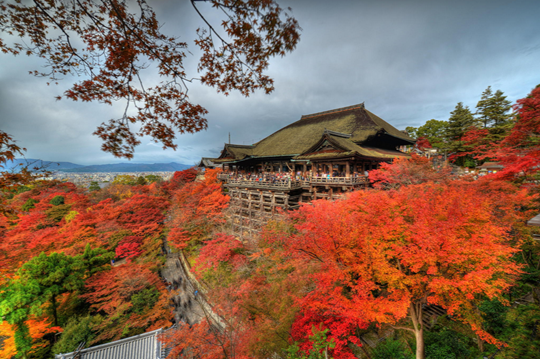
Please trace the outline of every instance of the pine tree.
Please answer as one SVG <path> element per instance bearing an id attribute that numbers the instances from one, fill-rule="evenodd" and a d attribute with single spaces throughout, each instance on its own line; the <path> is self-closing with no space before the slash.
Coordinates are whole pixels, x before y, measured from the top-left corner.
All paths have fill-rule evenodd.
<path id="1" fill-rule="evenodd" d="M 464 134 L 468 129 L 468 128 L 474 124 L 474 119 L 473 115 L 467 106 L 464 107 L 462 102 L 459 102 L 451 113 L 446 129 L 446 137 L 449 142 L 461 141 Z"/>
<path id="2" fill-rule="evenodd" d="M 509 112 L 511 108 L 511 102 L 507 100 L 502 91 L 498 90 L 493 94 L 489 85 L 488 87 L 482 94 L 481 100 L 477 104 L 476 108 L 477 110 L 475 114 L 477 116 L 478 123 L 485 128 L 499 128 L 507 124 L 512 115 Z"/>
<path id="3" fill-rule="evenodd" d="M 491 86 L 487 86 L 489 87 L 482 93 L 481 100 L 477 103 L 476 108 L 477 110 L 475 114 L 477 116 L 477 121 L 478 127 L 482 127 L 487 128 L 489 124 L 490 120 L 490 116 L 489 112 L 491 100 L 493 94 L 491 90 Z"/>
<path id="4" fill-rule="evenodd" d="M 463 139 L 464 135 L 470 127 L 474 125 L 474 119 L 473 115 L 467 106 L 463 106 L 463 102 L 459 102 L 451 113 L 446 129 L 446 137 L 447 147 L 450 153 L 459 154 L 460 152 L 464 152 L 468 150 L 465 146 Z M 461 166 L 474 166 L 474 163 L 463 157 L 459 157 L 456 163 Z"/>

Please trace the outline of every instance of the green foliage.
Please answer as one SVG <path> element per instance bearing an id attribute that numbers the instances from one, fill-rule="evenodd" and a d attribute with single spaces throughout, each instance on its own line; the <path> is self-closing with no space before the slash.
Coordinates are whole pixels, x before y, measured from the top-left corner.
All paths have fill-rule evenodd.
<path id="1" fill-rule="evenodd" d="M 156 182 L 159 183 L 163 181 L 163 178 L 161 176 L 150 174 L 152 175 L 149 175 L 145 176 L 145 178 L 148 183 L 152 183 Z"/>
<path id="2" fill-rule="evenodd" d="M 18 354 L 17 357 L 25 357 L 30 350 L 32 346 L 32 341 L 29 334 L 29 329 L 26 323 L 22 322 L 17 324 L 14 338 Z"/>
<path id="3" fill-rule="evenodd" d="M 426 359 L 472 359 L 477 357 L 478 352 L 474 346 L 472 339 L 462 334 L 456 332 L 444 327 L 436 327 L 435 331 L 425 332 L 425 351 Z"/>
<path id="4" fill-rule="evenodd" d="M 87 244 L 84 253 L 80 255 L 74 257 L 73 268 L 77 271 L 85 273 L 86 277 L 98 272 L 102 270 L 105 265 L 110 263 L 115 256 L 115 252 L 110 252 L 103 248 L 98 248 L 92 249 L 89 244 Z"/>
<path id="5" fill-rule="evenodd" d="M 371 355 L 372 359 L 413 359 L 414 357 L 409 348 L 407 348 L 406 344 L 398 339 L 388 338 L 377 345 L 373 350 Z"/>
<path id="6" fill-rule="evenodd" d="M 19 194 L 29 191 L 33 188 L 30 187 L 25 185 L 22 185 L 17 187 L 16 193 Z"/>
<path id="7" fill-rule="evenodd" d="M 72 352 L 77 349 L 78 345 L 82 342 L 86 342 L 86 346 L 95 338 L 95 334 L 91 328 L 96 325 L 96 321 L 100 318 L 97 317 L 87 316 L 82 318 L 78 317 L 73 317 L 69 319 L 59 340 L 54 345 L 52 349 L 53 354 L 65 353 Z"/>
<path id="8" fill-rule="evenodd" d="M 52 253 L 48 255 L 42 253 L 24 264 L 17 273 L 17 277 L 8 284 L 0 294 L 0 317 L 12 324 L 16 325 L 20 345 L 16 346 L 19 352 L 25 352 L 26 345 L 30 340 L 25 322 L 30 315 L 41 315 L 44 309 L 44 304 L 50 304 L 47 309 L 51 312 L 55 326 L 57 326 L 57 305 L 56 300 L 59 295 L 82 287 L 84 283 L 81 273 L 72 270 L 73 258 L 61 253 Z"/>
<path id="9" fill-rule="evenodd" d="M 79 213 L 80 212 L 75 211 L 71 211 L 64 217 L 67 223 L 68 223 L 76 217 Z"/>
<path id="10" fill-rule="evenodd" d="M 451 113 L 445 132 L 447 140 L 454 143 L 449 146 L 451 146 L 451 150 L 455 151 L 462 150 L 461 145 L 462 147 L 461 140 L 464 134 L 474 123 L 474 119 L 473 115 L 467 106 L 463 106 L 463 102 L 459 102 Z"/>
<path id="11" fill-rule="evenodd" d="M 112 183 L 115 184 L 134 185 L 136 184 L 136 179 L 134 176 L 130 175 L 117 175 Z"/>
<path id="12" fill-rule="evenodd" d="M 137 178 L 137 179 L 135 183 L 137 185 L 146 185 L 147 183 L 146 179 L 144 177 L 140 176 L 138 177 Z"/>
<path id="13" fill-rule="evenodd" d="M 482 94 L 481 100 L 477 103 L 476 108 L 477 121 L 483 128 L 496 128 L 507 124 L 512 115 L 508 113 L 511 109 L 511 102 L 507 100 L 502 91 L 497 90 L 494 95 L 491 90 L 491 86 L 489 86 Z"/>
<path id="14" fill-rule="evenodd" d="M 506 319 L 506 316 L 509 310 L 509 307 L 505 306 L 498 300 L 494 299 L 495 300 L 485 300 L 480 304 L 479 308 L 482 313 L 482 318 L 484 319 L 483 328 L 489 333 L 498 338 L 502 337 L 502 336 L 509 328 L 508 326 L 509 324 Z"/>
<path id="15" fill-rule="evenodd" d="M 98 183 L 99 182 L 93 181 L 90 184 L 89 189 L 88 187 L 89 191 L 99 191 L 101 188 Z"/>
<path id="16" fill-rule="evenodd" d="M 59 195 L 58 195 L 54 197 L 49 203 L 53 205 L 54 206 L 63 205 L 65 202 L 65 198 L 63 196 Z"/>
<path id="17" fill-rule="evenodd" d="M 333 338 L 329 341 L 327 339 L 327 334 L 329 329 L 320 330 L 313 326 L 312 329 L 312 334 L 309 338 L 312 343 L 313 343 L 313 347 L 307 355 L 300 351 L 300 349 L 297 342 L 288 347 L 290 348 L 284 349 L 287 353 L 287 359 L 331 359 L 332 357 L 328 355 L 327 350 L 335 348 L 336 344 Z"/>
<path id="18" fill-rule="evenodd" d="M 75 257 L 68 256 L 63 253 L 52 253 L 48 255 L 42 253 L 26 262 L 19 270 L 16 277 L 7 284 L 0 293 L 0 318 L 17 326 L 16 338 L 18 338 L 17 350 L 21 353 L 25 353 L 28 345 L 31 341 L 28 334 L 28 329 L 25 323 L 31 315 L 41 315 L 45 309 L 52 318 L 54 327 L 59 325 L 57 308 L 58 310 L 57 298 L 62 294 L 75 292 L 83 288 L 87 276 L 101 269 L 104 264 L 108 263 L 114 254 L 109 253 L 100 248 L 92 250 L 88 245 L 83 254 Z"/>
<path id="19" fill-rule="evenodd" d="M 537 304 L 531 304 L 529 305 L 519 306 L 508 313 L 507 319 L 512 327 L 509 331 L 508 336 L 506 340 L 509 345 L 497 358 L 512 359 L 538 359 L 540 351 L 540 309 Z"/>
<path id="20" fill-rule="evenodd" d="M 445 146 L 445 142 L 444 140 L 448 125 L 448 122 L 432 119 L 427 121 L 424 125 L 417 128 L 411 127 L 406 128 L 407 133 L 412 137 L 416 139 L 423 137 L 427 138 L 430 143 L 434 148 L 443 149 Z"/>
<path id="21" fill-rule="evenodd" d="M 29 198 L 23 205 L 21 208 L 22 211 L 27 212 L 31 209 L 34 208 L 35 208 L 35 204 L 39 202 L 38 200 L 31 198 Z"/>
<path id="22" fill-rule="evenodd" d="M 133 306 L 132 309 L 134 313 L 141 314 L 147 310 L 151 310 L 159 299 L 160 294 L 158 290 L 154 287 L 150 287 L 143 290 L 142 291 L 131 296 L 131 302 Z"/>
<path id="23" fill-rule="evenodd" d="M 70 212 L 71 206 L 70 204 L 59 204 L 61 205 L 56 205 L 46 211 L 45 212 L 47 219 L 48 219 L 53 222 L 57 223 L 59 222 Z"/>

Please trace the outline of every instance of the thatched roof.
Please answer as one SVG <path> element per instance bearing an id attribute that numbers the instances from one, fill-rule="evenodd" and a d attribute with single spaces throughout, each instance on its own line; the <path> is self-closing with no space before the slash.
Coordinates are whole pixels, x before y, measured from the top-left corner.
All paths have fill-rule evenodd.
<path id="1" fill-rule="evenodd" d="M 203 157 L 202 157 L 200 161 L 197 166 L 197 167 L 204 168 L 214 168 L 220 166 L 220 164 L 214 163 L 213 160 L 214 160 L 213 158 Z"/>
<path id="2" fill-rule="evenodd" d="M 404 133 L 398 130 L 377 116 L 365 109 L 364 104 L 356 105 L 302 116 L 300 120 L 290 124 L 251 146 L 245 146 L 226 144 L 218 162 L 227 162 L 231 160 L 241 160 L 247 157 L 270 157 L 287 156 L 294 157 L 304 154 L 320 141 L 324 133 L 342 134 L 348 138 L 344 148 L 359 152 L 368 150 L 358 148 L 363 144 L 373 145 L 373 140 L 378 139 L 378 143 L 391 142 L 395 146 L 400 145 L 413 144 L 414 140 Z"/>
<path id="3" fill-rule="evenodd" d="M 409 155 L 396 150 L 392 150 L 360 146 L 355 143 L 349 138 L 339 135 L 329 133 L 325 133 L 317 143 L 301 155 L 295 157 L 296 160 L 305 160 L 353 156 L 363 158 L 379 159 L 382 160 L 391 159 L 397 157 L 409 157 Z"/>

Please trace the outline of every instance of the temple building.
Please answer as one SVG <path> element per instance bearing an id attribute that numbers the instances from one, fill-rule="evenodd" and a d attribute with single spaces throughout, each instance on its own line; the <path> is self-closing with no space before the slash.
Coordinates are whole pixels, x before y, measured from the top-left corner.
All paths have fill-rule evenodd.
<path id="1" fill-rule="evenodd" d="M 307 202 L 322 198 L 336 198 L 347 192 L 366 187 L 369 183 L 367 177 L 369 170 L 376 169 L 383 162 L 390 162 L 395 158 L 410 156 L 397 148 L 415 144 L 413 139 L 366 109 L 363 103 L 356 105 L 307 115 L 252 145 L 225 144 L 220 156 L 212 161 L 223 166 L 223 174 L 219 175 L 231 197 L 231 209 L 238 217 L 237 224 L 248 221 L 251 225 L 259 220 L 263 223 L 267 214 L 274 215 L 276 208 L 291 209 L 297 208 L 300 202 Z"/>
<path id="2" fill-rule="evenodd" d="M 317 174 L 338 174 L 342 177 L 351 177 L 355 172 L 363 175 L 366 170 L 377 168 L 380 162 L 388 162 L 395 158 L 408 155 L 396 149 L 401 146 L 414 144 L 414 140 L 374 114 L 365 109 L 363 104 L 302 116 L 301 119 L 281 129 L 253 145 L 244 145 L 226 144 L 220 156 L 214 162 L 223 164 L 224 170 L 245 173 L 278 172 L 302 172 L 305 177 Z"/>

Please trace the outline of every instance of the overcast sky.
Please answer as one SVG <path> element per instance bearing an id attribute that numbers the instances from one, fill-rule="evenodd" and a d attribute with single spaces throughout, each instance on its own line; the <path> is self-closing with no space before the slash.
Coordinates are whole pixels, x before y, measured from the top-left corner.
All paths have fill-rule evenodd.
<path id="1" fill-rule="evenodd" d="M 473 110 L 487 86 L 502 90 L 512 103 L 528 94 L 540 81 L 540 1 L 504 1 L 492 0 L 444 1 L 372 0 L 368 1 L 322 0 L 278 1 L 282 7 L 292 6 L 292 14 L 302 26 L 301 40 L 296 50 L 285 57 L 272 60 L 268 73 L 275 81 L 275 91 L 269 95 L 258 93 L 246 99 L 237 93 L 226 97 L 195 82 L 190 89 L 190 99 L 208 109 L 208 130 L 195 134 L 177 136 L 178 151 L 164 150 L 144 138 L 132 162 L 174 162 L 193 164 L 203 157 L 217 157 L 231 133 L 231 143 L 251 144 L 307 114 L 365 102 L 366 108 L 401 130 L 408 126 L 420 126 L 430 119 L 446 120 L 458 102 L 462 102 Z M 66 78 L 59 86 L 47 86 L 45 80 L 28 75 L 28 71 L 38 69 L 42 64 L 31 58 L 0 55 L 0 129 L 16 137 L 20 146 L 27 148 L 26 157 L 54 161 L 67 161 L 85 165 L 125 162 L 100 151 L 100 140 L 91 134 L 100 123 L 119 116 L 123 109 L 123 103 L 112 106 L 55 100 L 75 79 Z M 149 0 L 165 23 L 163 31 L 191 42 L 194 37 L 194 30 L 202 24 L 187 1 Z M 205 3 L 198 6 L 205 11 Z"/>

